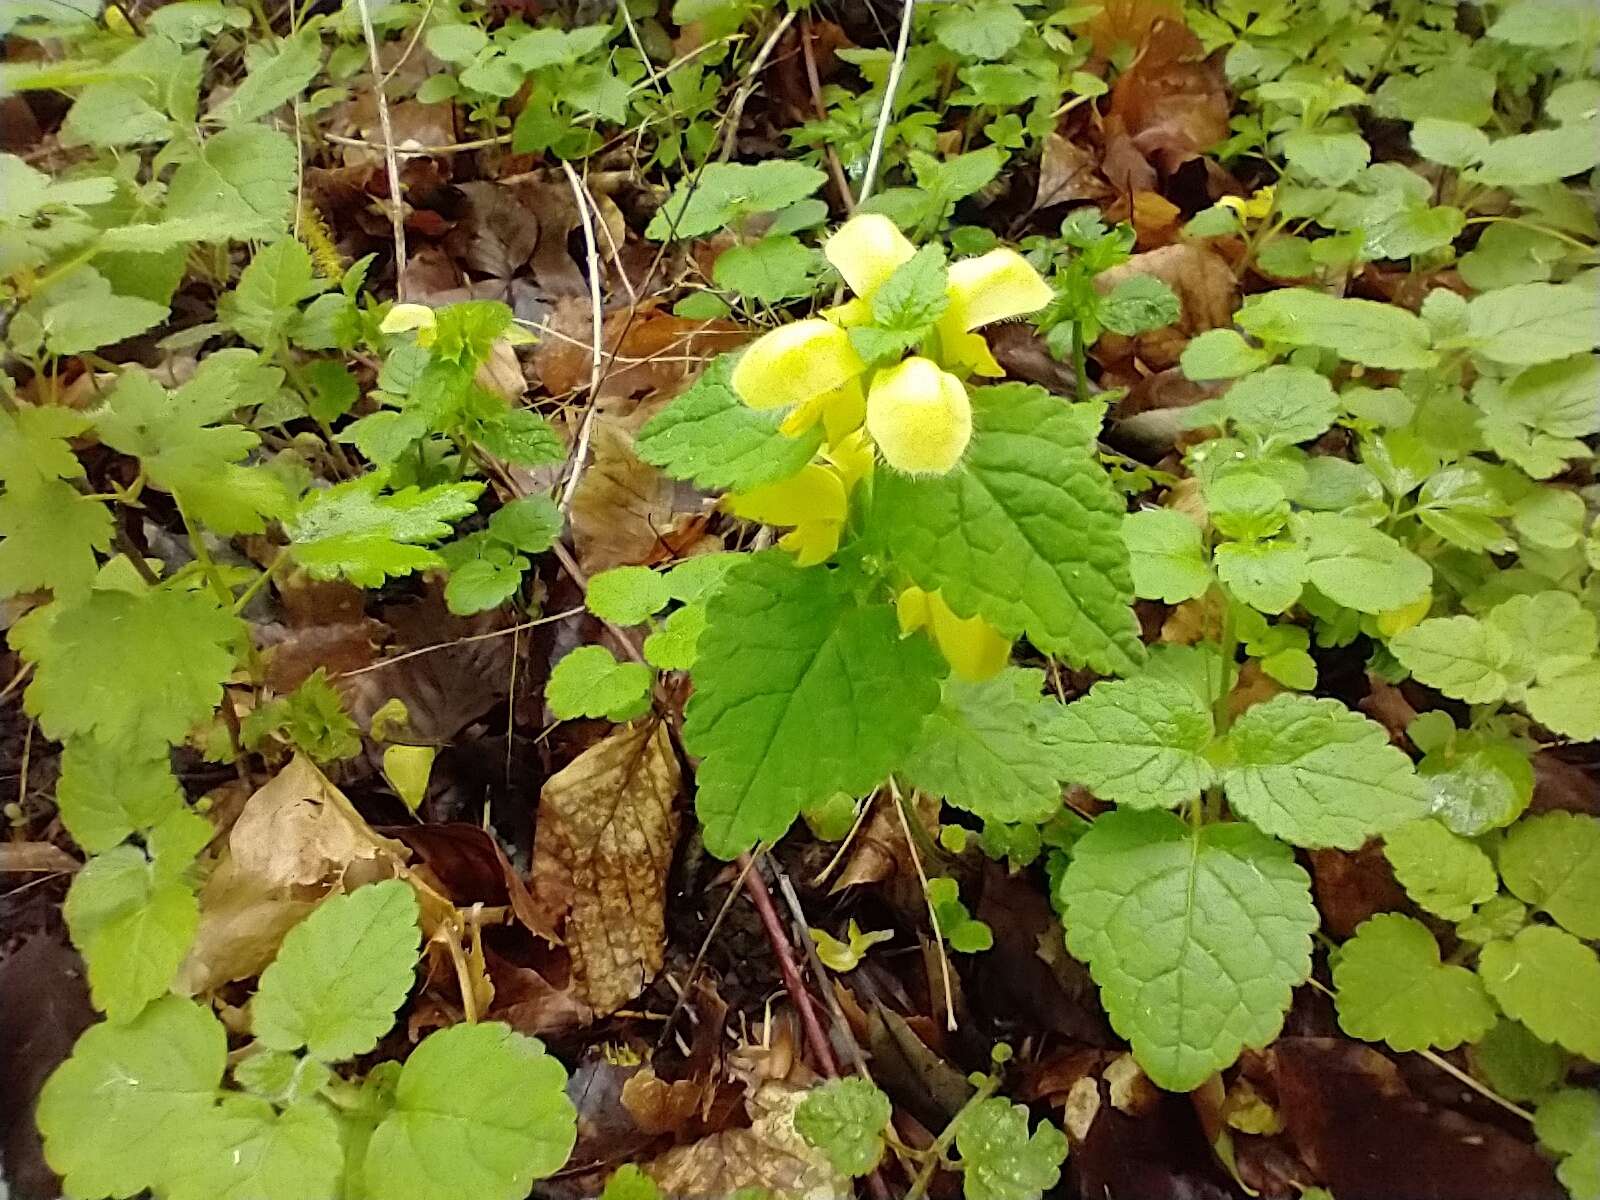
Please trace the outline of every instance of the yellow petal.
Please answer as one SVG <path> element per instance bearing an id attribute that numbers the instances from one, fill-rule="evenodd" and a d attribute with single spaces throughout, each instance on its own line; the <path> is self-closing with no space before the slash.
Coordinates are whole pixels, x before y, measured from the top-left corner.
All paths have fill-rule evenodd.
<path id="1" fill-rule="evenodd" d="M 836 470 L 847 493 L 851 492 L 857 483 L 870 472 L 874 464 L 873 445 L 865 429 L 858 428 L 849 435 L 830 447 L 826 452 L 826 458 Z"/>
<path id="2" fill-rule="evenodd" d="M 816 565 L 829 559 L 838 548 L 843 529 L 843 521 L 806 521 L 777 541 L 780 547 L 796 555 L 797 566 L 805 567 Z"/>
<path id="3" fill-rule="evenodd" d="M 776 526 L 797 526 L 807 522 L 824 521 L 843 522 L 847 508 L 847 497 L 844 485 L 836 472 L 820 464 L 810 462 L 792 477 L 742 493 L 728 495 L 727 506 L 734 514 L 742 518 Z"/>
<path id="4" fill-rule="evenodd" d="M 919 587 L 911 586 L 902 591 L 896 598 L 896 608 L 900 631 L 903 637 L 923 627 L 930 622 L 929 594 Z"/>
<path id="5" fill-rule="evenodd" d="M 821 316 L 834 324 L 846 329 L 866 324 L 871 321 L 871 305 L 867 300 L 855 298 L 821 311 Z"/>
<path id="6" fill-rule="evenodd" d="M 1381 635 L 1387 638 L 1392 638 L 1417 625 L 1428 613 L 1434 600 L 1431 590 L 1407 606 L 1380 613 L 1377 618 L 1377 626 Z"/>
<path id="7" fill-rule="evenodd" d="M 941 359 L 946 365 L 988 378 L 1001 378 L 1006 373 L 995 359 L 985 338 L 979 333 L 965 332 L 948 312 L 937 324 Z"/>
<path id="8" fill-rule="evenodd" d="M 843 224 L 824 245 L 824 254 L 856 296 L 866 300 L 904 263 L 916 254 L 915 248 L 890 219 L 880 214 L 856 215 Z"/>
<path id="9" fill-rule="evenodd" d="M 1054 297 L 1054 292 L 1034 268 L 1015 250 L 999 248 L 980 256 L 959 261 L 950 265 L 948 292 L 960 329 L 972 330 L 999 320 L 1026 315 L 1045 307 Z"/>
<path id="10" fill-rule="evenodd" d="M 798 405 L 839 386 L 865 368 L 843 329 L 821 318 L 798 321 L 764 335 L 746 349 L 733 370 L 731 382 L 734 390 L 749 407 L 763 409 Z"/>
<path id="11" fill-rule="evenodd" d="M 835 446 L 861 428 L 865 417 L 865 396 L 859 379 L 852 379 L 840 388 L 828 393 L 823 403 L 822 416 L 829 446 Z"/>
<path id="12" fill-rule="evenodd" d="M 887 463 L 908 474 L 944 474 L 956 466 L 970 439 L 972 427 L 970 402 L 961 381 L 926 358 L 912 357 L 874 376 L 867 400 L 866 426 Z"/>
<path id="13" fill-rule="evenodd" d="M 1009 662 L 1011 643 L 980 617 L 960 618 L 948 607 L 940 593 L 934 592 L 928 598 L 930 621 L 935 642 L 957 676 L 969 681 L 978 682 L 992 677 L 1000 672 Z"/>

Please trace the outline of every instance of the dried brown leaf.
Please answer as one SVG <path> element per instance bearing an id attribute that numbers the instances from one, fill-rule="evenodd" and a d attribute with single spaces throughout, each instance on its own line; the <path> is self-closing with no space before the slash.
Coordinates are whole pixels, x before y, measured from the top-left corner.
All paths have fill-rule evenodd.
<path id="1" fill-rule="evenodd" d="M 723 1200 L 742 1187 L 763 1187 L 794 1200 L 836 1200 L 851 1193 L 849 1180 L 835 1172 L 823 1154 L 805 1142 L 794 1128 L 793 1115 L 807 1090 L 768 1082 L 746 1100 L 752 1120 L 750 1128 L 726 1130 L 661 1155 L 645 1166 L 646 1172 L 667 1192 L 684 1200 Z"/>
<path id="2" fill-rule="evenodd" d="M 487 181 L 474 181 L 458 185 L 467 200 L 466 211 L 454 235 L 464 242 L 462 256 L 465 263 L 472 270 L 501 279 L 509 279 L 527 263 L 539 241 L 540 227 L 535 213 L 523 203 L 513 188 Z"/>
<path id="3" fill-rule="evenodd" d="M 565 939 L 571 953 L 577 994 L 600 1015 L 608 1014 L 639 994 L 662 967 L 665 941 L 665 884 L 678 833 L 681 772 L 664 723 L 648 721 L 620 730 L 587 751 L 546 782 L 540 794 L 535 853 L 535 874 L 558 873 L 567 880 L 571 906 L 566 918 Z"/>
<path id="4" fill-rule="evenodd" d="M 620 565 L 644 564 L 657 560 L 672 549 L 663 536 L 671 530 L 675 515 L 675 484 L 663 474 L 638 458 L 633 449 L 633 437 L 617 420 L 597 416 L 594 421 L 589 463 L 574 494 L 571 509 L 571 527 L 581 567 L 590 574 Z"/>
<path id="5" fill-rule="evenodd" d="M 1111 364 L 1134 356 L 1150 367 L 1160 370 L 1176 366 L 1185 344 L 1199 333 L 1230 324 L 1237 301 L 1237 283 L 1226 261 L 1202 245 L 1178 243 L 1135 255 L 1127 262 L 1102 273 L 1095 279 L 1096 290 L 1106 295 L 1122 281 L 1134 276 L 1149 276 L 1165 282 L 1178 297 L 1182 314 L 1176 324 L 1130 338 L 1106 333 L 1096 345 L 1096 359 Z"/>
<path id="6" fill-rule="evenodd" d="M 1042 153 L 1038 186 L 1033 206 L 1035 210 L 1080 200 L 1102 200 L 1112 195 L 1112 189 L 1098 173 L 1099 157 L 1093 150 L 1059 133 L 1051 133 L 1047 139 Z"/>

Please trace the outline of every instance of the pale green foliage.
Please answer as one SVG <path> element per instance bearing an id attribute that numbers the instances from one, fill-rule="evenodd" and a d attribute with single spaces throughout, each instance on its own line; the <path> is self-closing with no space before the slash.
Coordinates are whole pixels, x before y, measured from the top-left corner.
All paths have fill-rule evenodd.
<path id="1" fill-rule="evenodd" d="M 1443 964 L 1434 937 L 1423 924 L 1398 914 L 1381 914 L 1365 921 L 1341 948 L 1333 970 L 1340 1026 L 1347 1034 L 1370 1041 L 1383 1041 L 1395 1050 L 1448 1049 L 1479 1039 L 1495 1022 L 1495 1012 L 1478 977 L 1464 967 Z"/>
<path id="2" fill-rule="evenodd" d="M 1404 370 L 1432 367 L 1438 356 L 1429 348 L 1429 331 L 1421 319 L 1403 309 L 1367 300 L 1338 298 L 1301 288 L 1287 288 L 1266 292 L 1248 299 L 1237 315 L 1238 325 L 1247 333 L 1265 341 L 1291 346 L 1318 346 L 1336 351 L 1342 358 L 1368 366 Z"/>
<path id="3" fill-rule="evenodd" d="M 622 626 L 639 625 L 670 603 L 672 594 L 664 576 L 646 567 L 624 566 L 601 572 L 591 578 L 584 600 L 590 611 L 603 619 Z"/>
<path id="4" fill-rule="evenodd" d="M 975 918 L 960 898 L 959 883 L 946 875 L 928 880 L 926 895 L 939 936 L 954 950 L 963 953 L 977 953 L 991 949 L 993 945 L 993 930 L 984 922 Z"/>
<path id="5" fill-rule="evenodd" d="M 1474 1071 L 1502 1096 L 1515 1101 L 1537 1100 L 1560 1083 L 1566 1072 L 1566 1055 L 1562 1050 L 1537 1038 L 1519 1022 L 1502 1018 L 1471 1047 L 1470 1058 Z"/>
<path id="6" fill-rule="evenodd" d="M 79 846 L 93 854 L 108 850 L 137 832 L 145 832 L 182 809 L 183 798 L 164 752 L 147 756 L 116 752 L 93 738 L 76 738 L 63 749 L 56 799 L 63 822 Z"/>
<path id="7" fill-rule="evenodd" d="M 1243 1048 L 1264 1046 L 1278 1033 L 1293 990 L 1310 972 L 1310 936 L 1319 923 L 1306 876 L 1288 848 L 1244 824 L 1221 824 L 1192 829 L 1170 813 L 1118 811 L 1101 816 L 1077 844 L 1058 891 L 1070 952 L 1087 961 L 1115 1029 L 1131 1042 L 1136 1059 L 1156 1084 L 1174 1090 L 1189 1090 L 1233 1062 Z"/>
<path id="8" fill-rule="evenodd" d="M 683 733 L 686 749 L 701 757 L 696 803 L 709 851 L 729 859 L 758 841 L 782 835 L 803 806 L 841 791 L 859 795 L 876 786 L 910 749 L 924 717 L 937 705 L 942 664 L 925 638 L 900 638 L 895 615 L 888 606 L 855 606 L 827 568 L 800 569 L 779 551 L 751 557 L 730 571 L 708 604 L 708 626 L 700 636 Z"/>
<path id="9" fill-rule="evenodd" d="M 645 659 L 659 670 L 689 670 L 695 661 L 699 639 L 706 626 L 707 618 L 705 605 L 699 602 L 684 605 L 670 613 L 659 629 L 647 636 L 641 648 Z"/>
<path id="10" fill-rule="evenodd" d="M 1600 818 L 1579 813 L 1551 812 L 1519 822 L 1507 835 L 1499 854 L 1499 869 L 1508 889 L 1535 909 L 1546 912 L 1567 930 L 1584 939 L 1600 938 Z"/>
<path id="11" fill-rule="evenodd" d="M 1384 838 L 1384 852 L 1400 883 L 1415 903 L 1449 921 L 1467 918 L 1473 908 L 1495 895 L 1498 882 L 1493 863 L 1477 845 L 1449 831 L 1441 822 L 1430 818 L 1410 822 L 1388 831 Z"/>
<path id="12" fill-rule="evenodd" d="M 794 1127 L 808 1143 L 823 1151 L 836 1170 L 853 1178 L 868 1174 L 877 1166 L 884 1149 L 883 1133 L 893 1115 L 889 1098 L 868 1080 L 856 1076 L 827 1081 L 810 1090 L 794 1112 Z"/>
<path id="13" fill-rule="evenodd" d="M 1040 388 L 1014 384 L 972 391 L 974 433 L 963 460 L 947 475 L 914 477 L 886 470 L 875 479 L 872 531 L 883 540 L 894 563 L 924 590 L 940 590 L 957 615 L 979 614 L 1006 636 L 1025 634 L 1038 648 L 1105 673 L 1128 673 L 1144 658 L 1129 606 L 1133 590 L 1121 537 L 1122 506 L 1092 453 L 1102 413 L 1092 405 L 1067 405 Z"/>
<path id="14" fill-rule="evenodd" d="M 96 552 L 107 552 L 112 538 L 112 518 L 103 504 L 80 495 L 69 483 L 26 475 L 8 482 L 0 504 L 0 598 L 36 589 L 48 589 L 60 596 L 82 591 L 92 582 L 97 567 Z"/>
<path id="15" fill-rule="evenodd" d="M 1124 517 L 1121 534 L 1128 550 L 1134 593 L 1140 596 L 1173 604 L 1202 596 L 1212 581 L 1206 560 L 1201 528 L 1186 516 L 1170 509 L 1142 509 Z"/>
<path id="16" fill-rule="evenodd" d="M 1591 1200 L 1600 1194 L 1600 1092 L 1566 1089 L 1554 1094 L 1540 1104 L 1535 1114 L 1535 1130 L 1542 1146 L 1563 1157 L 1557 1168 L 1558 1177 L 1575 1200 Z"/>
<path id="17" fill-rule="evenodd" d="M 326 902 L 287 935 L 273 963 L 262 974 L 250 1009 L 253 1033 L 264 1046 L 281 1051 L 305 1050 L 314 1057 L 332 1062 L 368 1052 L 393 1023 L 395 1011 L 409 993 L 419 941 L 417 902 L 410 886 L 390 879 Z"/>
<path id="18" fill-rule="evenodd" d="M 328 1105 L 314 1099 L 292 1103 L 279 1113 L 269 1101 L 249 1096 L 227 1095 L 173 1148 L 173 1158 L 163 1194 L 178 1200 L 296 1200 L 307 1195 L 332 1194 L 344 1169 L 340 1123 Z"/>
<path id="19" fill-rule="evenodd" d="M 1508 940 L 1489 942 L 1480 953 L 1478 969 L 1486 988 L 1507 1015 L 1521 1022 L 1537 1037 L 1600 1063 L 1600 959 L 1594 950 L 1563 930 L 1546 925 L 1530 925 Z"/>
<path id="20" fill-rule="evenodd" d="M 1046 1119 L 1029 1136 L 1027 1107 L 994 1096 L 978 1103 L 961 1115 L 955 1141 L 963 1172 L 963 1194 L 967 1200 L 1034 1200 L 1055 1186 L 1068 1151 L 1067 1137 Z"/>
<path id="21" fill-rule="evenodd" d="M 697 237 L 732 224 L 743 215 L 775 212 L 808 197 L 822 186 L 826 175 L 821 171 L 797 162 L 774 160 L 752 165 L 724 163 L 711 163 L 678 186 L 652 219 L 645 234 L 656 242 Z"/>
<path id="22" fill-rule="evenodd" d="M 574 649 L 557 662 L 551 673 L 546 690 L 546 700 L 556 718 L 601 717 L 620 722 L 634 719 L 648 710 L 653 677 L 648 667 L 634 662 L 619 663 L 604 646 L 590 645 Z"/>
<path id="23" fill-rule="evenodd" d="M 484 485 L 477 483 L 441 484 L 424 489 L 413 486 L 383 494 L 386 479 L 380 471 L 306 495 L 285 522 L 296 560 L 314 577 L 325 579 L 341 577 L 366 587 L 379 586 L 385 579 L 443 565 L 443 558 L 424 544 L 438 541 L 450 532 L 449 522 L 470 513 Z"/>
<path id="24" fill-rule="evenodd" d="M 1067 706 L 1060 732 L 1061 754 L 1068 777 L 1092 789 L 1099 797 L 1132 807 L 1169 807 L 1197 795 L 1215 776 L 1205 754 L 1214 733 L 1209 705 L 1183 684 L 1142 677 L 1131 681 L 1097 683 L 1086 697 Z"/>

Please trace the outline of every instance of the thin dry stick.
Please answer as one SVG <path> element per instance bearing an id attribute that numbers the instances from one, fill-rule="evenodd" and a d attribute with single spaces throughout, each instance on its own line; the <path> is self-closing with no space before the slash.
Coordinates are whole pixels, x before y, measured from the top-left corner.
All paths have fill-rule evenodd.
<path id="1" fill-rule="evenodd" d="M 581 605 L 560 612 L 490 632 L 467 636 L 426 646 L 381 660 L 367 666 L 343 672 L 335 678 L 345 678 L 381 670 L 407 660 L 453 647 L 461 644 L 487 640 L 517 633 L 521 631 L 568 618 L 586 611 Z"/>
<path id="2" fill-rule="evenodd" d="M 915 0 L 904 0 L 901 24 L 895 53 L 886 83 L 885 93 L 857 203 L 864 203 L 871 194 L 879 167 L 889 124 L 892 119 L 896 94 L 908 52 L 915 5 Z"/>
<path id="3" fill-rule="evenodd" d="M 954 1001 L 948 958 L 944 948 L 944 937 L 936 910 L 928 893 L 929 882 L 921 861 L 905 810 L 905 804 L 892 777 L 889 782 L 892 803 L 906 838 L 908 849 L 923 891 L 925 903 L 936 940 L 946 1006 L 947 1029 L 954 1031 L 957 1027 L 955 1016 Z"/>
<path id="4" fill-rule="evenodd" d="M 827 111 L 823 100 L 820 80 L 815 53 L 813 27 L 809 12 L 803 19 L 801 38 L 804 64 L 814 109 L 820 121 L 827 119 Z M 836 149 L 832 144 L 828 143 L 824 147 L 827 162 L 842 204 L 848 213 L 854 214 L 856 201 L 845 174 Z"/>
<path id="5" fill-rule="evenodd" d="M 390 194 L 389 207 L 396 266 L 396 295 L 402 303 L 406 298 L 406 269 L 407 261 L 403 199 L 398 164 L 375 31 L 372 22 L 368 0 L 357 0 L 364 37 L 368 46 L 370 67 L 373 79 Z"/>
<path id="6" fill-rule="evenodd" d="M 726 162 L 732 157 L 744 108 L 758 84 L 766 63 L 782 36 L 793 24 L 798 13 L 791 10 L 781 20 L 760 48 L 745 79 L 737 91 L 729 111 L 724 139 L 719 156 L 719 161 Z"/>
<path id="7" fill-rule="evenodd" d="M 587 459 L 602 368 L 603 342 L 603 321 L 599 259 L 593 216 L 585 188 L 569 162 L 563 159 L 561 165 L 571 187 L 579 213 L 585 242 L 590 289 L 592 334 L 589 402 L 581 425 L 570 472 L 559 507 L 564 515 L 569 512 Z"/>

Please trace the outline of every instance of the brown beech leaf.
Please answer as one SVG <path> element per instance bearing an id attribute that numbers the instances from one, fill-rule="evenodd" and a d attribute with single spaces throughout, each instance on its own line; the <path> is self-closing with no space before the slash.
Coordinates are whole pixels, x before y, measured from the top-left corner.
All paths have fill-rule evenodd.
<path id="1" fill-rule="evenodd" d="M 678 834 L 681 773 L 664 722 L 646 721 L 619 730 L 589 749 L 546 782 L 540 794 L 535 851 L 535 876 L 560 875 L 571 901 L 564 928 L 579 997 L 603 1016 L 640 994 L 662 967 L 665 942 L 665 884 Z"/>
<path id="2" fill-rule="evenodd" d="M 10 873 L 55 874 L 76 872 L 82 864 L 68 853 L 52 843 L 40 841 L 25 841 L 21 842 L 0 842 L 0 874 Z"/>
<path id="3" fill-rule="evenodd" d="M 317 906 L 328 890 L 322 885 L 273 884 L 243 868 L 226 853 L 200 891 L 201 917 L 194 941 L 173 985 L 176 991 L 188 995 L 201 995 L 226 983 L 255 976 L 272 961 L 286 933 Z"/>
<path id="4" fill-rule="evenodd" d="M 675 521 L 675 483 L 635 455 L 632 436 L 619 421 L 596 415 L 592 434 L 589 463 L 573 496 L 570 518 L 580 566 L 590 574 L 616 566 L 650 563 L 670 554 L 671 547 L 664 539 Z"/>
<path id="5" fill-rule="evenodd" d="M 1101 200 L 1113 195 L 1112 189 L 1099 174 L 1099 157 L 1093 150 L 1056 131 L 1047 138 L 1041 157 L 1039 180 L 1033 205 L 1034 210 L 1081 200 Z"/>
<path id="6" fill-rule="evenodd" d="M 1199 40 L 1178 17 L 1155 14 L 1147 27 L 1133 65 L 1112 84 L 1106 123 L 1106 152 L 1103 170 L 1114 187 L 1126 193 L 1152 189 L 1157 171 L 1167 176 L 1228 134 L 1229 99 L 1222 70 L 1207 60 Z M 1146 6 L 1153 13 L 1161 6 Z"/>
<path id="7" fill-rule="evenodd" d="M 497 278 L 509 279 L 527 263 L 539 241 L 540 225 L 535 213 L 524 204 L 513 188 L 492 182 L 476 181 L 458 185 L 467 200 L 466 211 L 456 233 L 464 242 L 462 257 L 469 269 Z"/>
<path id="8" fill-rule="evenodd" d="M 492 907 L 507 906 L 526 929 L 553 944 L 560 943 L 551 914 L 537 902 L 493 835 L 481 827 L 463 821 L 396 827 L 389 831 L 413 850 L 438 887 L 459 908 L 481 903 Z"/>
<path id="9" fill-rule="evenodd" d="M 1360 924 L 1377 913 L 1402 909 L 1407 899 L 1378 843 L 1371 842 L 1354 852 L 1327 849 L 1309 851 L 1316 901 L 1329 933 L 1341 939 L 1351 936 Z"/>
<path id="10" fill-rule="evenodd" d="M 1272 1049 L 1280 1112 L 1300 1154 L 1318 1180 L 1342 1200 L 1559 1200 L 1566 1194 L 1554 1178 L 1551 1165 L 1531 1144 L 1494 1127 L 1415 1097 L 1392 1062 L 1376 1049 L 1337 1039 L 1280 1037 Z"/>
<path id="11" fill-rule="evenodd" d="M 850 1194 L 849 1180 L 835 1172 L 823 1154 L 805 1142 L 793 1126 L 793 1114 L 808 1090 L 769 1081 L 746 1099 L 752 1122 L 748 1128 L 726 1130 L 661 1155 L 644 1166 L 662 1189 L 682 1200 L 723 1200 L 743 1187 L 767 1188 L 779 1195 L 801 1197 L 841 1197 Z"/>

